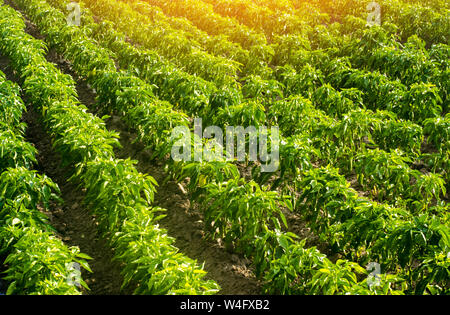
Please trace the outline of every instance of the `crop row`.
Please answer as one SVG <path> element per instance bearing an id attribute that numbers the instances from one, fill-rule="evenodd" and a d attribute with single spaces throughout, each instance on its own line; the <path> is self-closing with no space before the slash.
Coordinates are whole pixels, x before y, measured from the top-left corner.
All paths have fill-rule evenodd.
<path id="1" fill-rule="evenodd" d="M 55 235 L 55 231 L 50 225 L 47 218 L 40 210 L 49 210 L 51 202 L 60 202 L 58 186 L 49 178 L 30 169 L 36 162 L 36 149 L 29 143 L 25 141 L 24 134 L 26 125 L 21 122 L 22 114 L 26 108 L 20 96 L 20 88 L 6 79 L 4 74 L 0 72 L 0 172 L 0 189 L 1 193 L 0 202 L 0 256 L 7 267 L 4 278 L 9 284 L 6 294 L 81 294 L 79 286 L 87 287 L 80 275 L 75 275 L 75 263 L 90 271 L 89 267 L 85 260 L 90 258 L 81 252 L 78 247 L 68 247 Z M 4 22 L 3 14 L 0 18 Z"/>
<path id="2" fill-rule="evenodd" d="M 128 69 L 147 82 L 152 85 L 147 87 L 154 92 L 159 98 L 174 104 L 181 108 L 204 117 L 205 112 L 211 108 L 222 108 L 228 105 L 233 105 L 237 104 L 242 100 L 239 91 L 219 90 L 214 84 L 196 76 L 190 74 L 178 68 L 169 61 L 161 57 L 155 51 L 135 47 L 125 40 L 125 35 L 114 30 L 112 24 L 107 22 L 95 23 L 93 17 L 87 9 L 82 11 L 82 25 L 89 29 L 89 33 L 103 46 L 111 51 L 117 59 L 120 67 L 124 69 Z M 57 8 L 62 10 L 66 7 L 67 1 L 52 0 L 48 2 Z"/>

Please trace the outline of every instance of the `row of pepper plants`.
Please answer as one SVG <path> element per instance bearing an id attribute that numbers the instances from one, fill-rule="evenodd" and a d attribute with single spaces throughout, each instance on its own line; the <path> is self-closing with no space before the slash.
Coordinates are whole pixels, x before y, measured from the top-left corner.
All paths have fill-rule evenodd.
<path id="1" fill-rule="evenodd" d="M 9 57 L 15 70 L 22 74 L 21 79 L 24 91 L 32 103 L 41 114 L 45 125 L 52 138 L 56 150 L 61 153 L 64 163 L 73 167 L 73 181 L 86 189 L 86 202 L 97 217 L 100 229 L 108 240 L 115 253 L 115 258 L 124 264 L 123 274 L 124 278 L 123 286 L 130 284 L 136 287 L 135 294 L 211 294 L 217 292 L 220 287 L 213 281 L 203 279 L 206 273 L 196 262 L 180 253 L 174 245 L 174 239 L 168 236 L 166 231 L 157 225 L 163 209 L 152 205 L 157 184 L 151 176 L 139 173 L 134 166 L 135 162 L 130 160 L 119 160 L 114 157 L 114 148 L 119 146 L 117 133 L 108 131 L 103 120 L 88 113 L 88 109 L 79 103 L 73 78 L 63 73 L 45 59 L 46 47 L 42 42 L 25 33 L 25 24 L 22 16 L 15 10 L 7 6 L 2 6 L 1 35 L 0 47 L 3 53 Z M 45 8 L 40 7 L 41 11 L 34 11 L 35 16 L 43 16 L 51 18 L 46 21 L 52 26 L 54 21 Z M 28 10 L 37 8 L 31 3 L 20 3 L 26 5 Z M 141 106 L 140 110 L 146 110 L 145 106 Z"/>
<path id="2" fill-rule="evenodd" d="M 119 32 L 114 29 L 114 25 L 110 22 L 104 21 L 100 23 L 94 23 L 93 16 L 87 8 L 82 10 L 81 22 L 91 37 L 98 41 L 101 45 L 111 51 L 117 60 L 120 67 L 126 69 L 147 82 L 152 85 L 150 89 L 161 99 L 169 102 L 184 110 L 189 110 L 191 114 L 196 114 L 205 117 L 206 112 L 211 110 L 211 108 L 220 108 L 238 104 L 242 101 L 242 96 L 239 90 L 227 90 L 217 88 L 214 83 L 205 80 L 200 77 L 187 73 L 166 59 L 162 57 L 155 51 L 136 47 L 126 41 L 126 35 Z M 61 10 L 65 10 L 68 1 L 60 0 L 50 0 L 49 3 Z"/>
<path id="3" fill-rule="evenodd" d="M 24 134 L 27 126 L 21 122 L 22 115 L 26 108 L 20 96 L 21 90 L 16 84 L 6 80 L 4 73 L 0 71 L 0 189 L 1 193 L 0 202 L 0 260 L 6 267 L 2 278 L 8 283 L 7 294 L 54 294 L 77 295 L 81 294 L 81 286 L 88 288 L 82 278 L 74 275 L 75 263 L 90 271 L 89 267 L 86 261 L 90 257 L 80 252 L 79 247 L 68 247 L 60 240 L 54 228 L 50 225 L 48 217 L 41 210 L 49 211 L 51 204 L 60 203 L 60 191 L 58 187 L 51 179 L 32 170 L 33 165 L 37 163 L 36 157 L 37 151 L 33 145 L 26 141 Z M 5 16 L 1 11 L 0 19 L 4 20 Z"/>

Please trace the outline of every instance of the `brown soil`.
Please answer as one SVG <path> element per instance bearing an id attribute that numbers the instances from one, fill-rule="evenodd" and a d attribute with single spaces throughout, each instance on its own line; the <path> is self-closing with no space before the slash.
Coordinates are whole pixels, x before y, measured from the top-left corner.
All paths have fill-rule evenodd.
<path id="1" fill-rule="evenodd" d="M 38 159 L 38 165 L 36 169 L 50 177 L 59 185 L 64 202 L 62 206 L 54 205 L 54 208 L 47 214 L 50 218 L 50 222 L 62 236 L 62 240 L 67 244 L 71 246 L 79 246 L 82 252 L 87 254 L 93 258 L 89 263 L 93 273 L 84 272 L 83 278 L 92 291 L 86 293 L 99 295 L 108 294 L 122 294 L 120 288 L 124 279 L 120 274 L 121 269 L 119 263 L 112 261 L 113 252 L 104 239 L 98 234 L 96 218 L 90 214 L 83 202 L 85 196 L 84 191 L 68 180 L 69 169 L 65 169 L 61 167 L 61 157 L 53 149 L 48 136 L 44 131 L 42 124 L 39 123 L 36 113 L 30 108 L 24 116 L 24 120 L 28 124 L 27 135 L 30 142 L 34 143 L 39 152 Z"/>
<path id="2" fill-rule="evenodd" d="M 120 158 L 131 158 L 138 161 L 137 168 L 140 172 L 153 176 L 160 185 L 155 196 L 155 204 L 166 209 L 166 217 L 160 221 L 161 226 L 168 230 L 168 234 L 175 238 L 175 245 L 184 254 L 195 259 L 200 263 L 205 263 L 204 268 L 208 273 L 207 277 L 216 281 L 221 287 L 220 294 L 245 294 L 252 295 L 261 293 L 261 284 L 255 277 L 252 271 L 251 262 L 240 256 L 227 252 L 220 242 L 209 241 L 204 238 L 203 226 L 201 213 L 194 208 L 186 192 L 185 183 L 180 184 L 171 180 L 167 180 L 167 175 L 164 171 L 164 164 L 160 161 L 156 161 L 151 158 L 152 154 L 144 145 L 135 141 L 136 135 L 126 127 L 118 116 L 112 116 L 107 122 L 108 129 L 120 131 L 122 148 L 116 151 L 116 156 Z"/>
<path id="3" fill-rule="evenodd" d="M 94 258 L 90 263 L 93 275 L 83 274 L 83 278 L 87 281 L 93 293 L 98 294 L 114 294 L 125 293 L 120 291 L 121 278 L 119 275 L 120 265 L 111 262 L 112 254 L 106 243 L 97 236 L 95 218 L 91 217 L 83 205 L 84 193 L 67 181 L 67 171 L 59 168 L 60 158 L 53 150 L 47 136 L 43 131 L 43 127 L 38 123 L 34 112 L 30 110 L 26 117 L 31 142 L 35 143 L 39 151 L 39 168 L 60 185 L 65 205 L 52 211 L 50 215 L 53 224 L 63 236 L 63 240 L 69 245 L 78 245 L 82 251 Z M 207 277 L 216 281 L 222 287 L 221 294 L 261 294 L 261 284 L 255 277 L 250 266 L 250 262 L 242 257 L 226 252 L 220 244 L 204 239 L 200 213 L 193 210 L 188 196 L 184 193 L 185 189 L 174 181 L 169 181 L 159 187 L 155 200 L 155 204 L 168 210 L 165 217 L 159 224 L 168 230 L 168 234 L 175 238 L 175 244 L 183 254 L 195 259 L 200 263 L 204 263 L 204 268 L 208 273 Z M 108 129 L 120 132 L 122 148 L 116 152 L 118 158 L 131 158 L 139 161 L 137 167 L 139 171 L 150 174 L 161 184 L 166 177 L 162 163 L 150 159 L 150 154 L 141 143 L 133 143 L 135 136 L 121 121 L 119 117 L 113 116 L 106 121 Z M 60 57 L 54 50 L 50 49 L 46 59 L 56 64 L 62 71 L 71 75 L 77 82 L 79 101 L 90 108 L 95 102 L 95 95 L 85 82 L 73 73 L 69 64 Z M 36 27 L 26 20 L 27 27 L 26 31 L 37 38 L 43 39 Z"/>

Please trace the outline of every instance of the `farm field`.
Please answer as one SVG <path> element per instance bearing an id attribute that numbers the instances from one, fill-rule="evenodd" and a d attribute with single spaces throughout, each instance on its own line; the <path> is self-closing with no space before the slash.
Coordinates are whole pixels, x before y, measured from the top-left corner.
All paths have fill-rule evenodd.
<path id="1" fill-rule="evenodd" d="M 4 0 L 0 8 L 0 295 L 330 295 L 446 295 L 450 293 L 450 119 L 448 95 L 450 91 L 450 2 L 443 0 L 176 0 Z"/>

